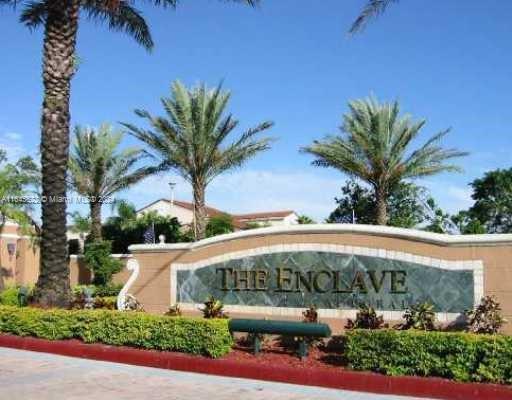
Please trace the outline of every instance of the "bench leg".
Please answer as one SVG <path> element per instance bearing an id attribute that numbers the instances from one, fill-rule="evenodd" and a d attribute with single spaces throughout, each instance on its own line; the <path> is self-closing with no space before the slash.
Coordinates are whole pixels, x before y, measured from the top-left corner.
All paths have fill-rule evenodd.
<path id="1" fill-rule="evenodd" d="M 260 353 L 261 347 L 261 340 L 258 334 L 254 334 L 253 339 L 253 349 L 254 355 L 256 355 Z"/>
<path id="2" fill-rule="evenodd" d="M 308 347 L 309 347 L 307 342 L 304 338 L 299 341 L 298 354 L 301 359 L 303 359 L 307 357 L 308 355 Z"/>

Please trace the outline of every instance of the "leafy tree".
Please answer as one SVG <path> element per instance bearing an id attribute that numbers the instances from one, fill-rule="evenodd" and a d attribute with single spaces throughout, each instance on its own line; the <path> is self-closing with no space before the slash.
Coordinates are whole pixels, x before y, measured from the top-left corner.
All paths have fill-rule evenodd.
<path id="1" fill-rule="evenodd" d="M 389 216 L 388 224 L 391 226 L 410 228 L 417 226 L 425 222 L 428 217 L 425 208 L 423 200 L 427 195 L 427 191 L 422 187 L 417 186 L 413 183 L 401 182 L 393 188 L 390 194 L 387 212 Z M 331 213 L 326 222 L 331 223 L 351 223 L 353 213 L 355 218 L 355 222 L 359 224 L 376 224 L 375 205 L 376 199 L 373 191 L 360 185 L 355 180 L 350 180 L 341 188 L 343 196 L 334 200 L 338 205 L 335 210 Z"/>
<path id="2" fill-rule="evenodd" d="M 132 135 L 148 145 L 159 157 L 161 161 L 156 168 L 160 170 L 173 169 L 192 185 L 194 201 L 194 232 L 196 240 L 204 238 L 206 233 L 207 216 L 205 202 L 205 193 L 207 185 L 218 175 L 240 166 L 249 159 L 270 147 L 270 138 L 256 139 L 258 134 L 272 127 L 273 123 L 266 121 L 246 131 L 230 144 L 223 145 L 229 135 L 238 125 L 238 121 L 230 114 L 224 115 L 231 93 L 222 90 L 220 84 L 216 89 L 210 90 L 203 84 L 190 90 L 177 81 L 171 86 L 171 97 L 161 99 L 167 117 L 157 117 L 144 110 L 136 110 L 135 113 L 148 121 L 152 129 L 148 130 L 129 124 L 123 124 Z"/>
<path id="3" fill-rule="evenodd" d="M 297 220 L 298 224 L 315 224 L 316 222 L 310 217 L 306 215 L 299 215 Z"/>
<path id="4" fill-rule="evenodd" d="M 486 233 L 485 227 L 479 220 L 474 218 L 468 210 L 464 210 L 451 217 L 453 223 L 458 229 L 461 234 L 482 234 Z"/>
<path id="5" fill-rule="evenodd" d="M 352 177 L 356 177 L 369 184 L 375 196 L 375 206 L 376 224 L 387 225 L 389 217 L 387 212 L 390 194 L 393 188 L 403 180 L 429 176 L 445 171 L 460 171 L 457 166 L 445 163 L 448 160 L 468 154 L 454 149 L 444 149 L 438 143 L 450 130 L 445 130 L 431 137 L 423 146 L 414 150 L 410 149 L 413 140 L 417 138 L 426 121 L 413 122 L 409 116 L 401 116 L 398 102 L 379 104 L 374 98 L 349 102 L 350 112 L 344 115 L 344 121 L 341 127 L 342 135 L 326 137 L 301 150 L 316 157 L 313 165 L 324 167 L 333 167 Z"/>
<path id="6" fill-rule="evenodd" d="M 103 286 L 111 284 L 112 276 L 116 273 L 120 272 L 123 266 L 121 261 L 112 257 L 111 254 L 111 242 L 104 240 L 95 240 L 94 242 L 90 242 L 85 245 L 84 258 L 85 263 L 89 269 L 93 272 L 93 284 Z"/>
<path id="7" fill-rule="evenodd" d="M 472 197 L 475 203 L 468 211 L 469 216 L 483 225 L 488 233 L 508 233 L 512 232 L 512 168 L 508 169 L 499 169 L 488 172 L 480 179 L 475 179 L 470 185 L 473 190 Z"/>
<path id="8" fill-rule="evenodd" d="M 89 20 L 105 23 L 110 30 L 123 31 L 148 50 L 154 46 L 149 28 L 141 13 L 134 6 L 135 1 L 110 0 L 0 0 L 0 6 L 21 6 L 21 22 L 30 28 L 44 27 L 43 63 L 43 82 L 44 92 L 41 123 L 42 127 L 41 143 L 42 195 L 55 200 L 42 202 L 41 268 L 33 299 L 41 305 L 52 306 L 67 306 L 71 298 L 66 243 L 66 198 L 66 173 L 68 164 L 70 111 L 69 111 L 71 80 L 77 69 L 78 59 L 75 51 L 80 11 Z M 178 0 L 148 0 L 137 3 L 147 3 L 163 7 L 175 7 Z M 231 0 L 254 6 L 258 0 Z"/>
<path id="9" fill-rule="evenodd" d="M 139 182 L 155 171 L 149 167 L 134 167 L 138 162 L 147 155 L 144 151 L 138 148 L 129 148 L 119 151 L 119 146 L 123 137 L 122 133 L 113 131 L 110 125 L 102 124 L 98 131 L 77 126 L 75 130 L 75 142 L 69 163 L 70 177 L 70 184 L 80 195 L 87 196 L 90 206 L 91 226 L 89 240 L 101 240 L 101 209 L 104 202 L 109 200 L 115 194 Z"/>
<path id="10" fill-rule="evenodd" d="M 7 221 L 11 220 L 19 224 L 22 230 L 27 233 L 31 232 L 31 228 L 35 228 L 36 232 L 39 232 L 39 227 L 32 217 L 32 211 L 31 202 L 23 200 L 36 193 L 39 180 L 39 169 L 30 156 L 22 157 L 15 163 L 7 163 L 7 153 L 1 149 L 0 154 L 0 232 Z"/>
<path id="11" fill-rule="evenodd" d="M 455 226 L 458 231 L 458 226 L 452 221 L 452 217 L 447 213 L 442 210 L 437 204 L 433 198 L 428 198 L 426 203 L 429 213 L 427 217 L 428 225 L 424 228 L 425 230 L 437 233 L 448 233 L 452 231 L 452 227 Z"/>
<path id="12" fill-rule="evenodd" d="M 230 233 L 234 231 L 233 218 L 228 214 L 217 215 L 209 218 L 206 228 L 206 237 L 210 237 L 218 235 Z"/>
<path id="13" fill-rule="evenodd" d="M 103 238 L 112 242 L 112 253 L 124 254 L 128 252 L 128 246 L 143 242 L 143 236 L 147 229 L 154 225 L 155 236 L 165 235 L 167 243 L 171 243 L 183 241 L 183 236 L 180 230 L 181 226 L 176 218 L 159 215 L 155 212 L 144 213 L 142 216 L 137 217 L 135 207 L 131 204 L 125 201 L 121 201 L 117 203 L 117 215 L 108 218 L 103 227 Z"/>

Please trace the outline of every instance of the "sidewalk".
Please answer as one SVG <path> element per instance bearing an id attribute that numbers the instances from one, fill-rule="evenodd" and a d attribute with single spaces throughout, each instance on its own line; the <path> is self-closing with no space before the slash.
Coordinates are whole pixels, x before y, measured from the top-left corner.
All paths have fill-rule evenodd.
<path id="1" fill-rule="evenodd" d="M 145 399 L 158 400 L 162 399 L 183 400 L 231 400 L 235 399 L 246 400 L 260 399 L 271 400 L 370 400 L 415 399 L 411 397 L 372 394 L 249 380 L 180 372 L 59 356 L 48 354 L 0 348 L 0 399 L 19 400 L 33 399 L 42 400 L 65 400 L 84 399 L 105 400 L 130 399 L 137 400 Z"/>

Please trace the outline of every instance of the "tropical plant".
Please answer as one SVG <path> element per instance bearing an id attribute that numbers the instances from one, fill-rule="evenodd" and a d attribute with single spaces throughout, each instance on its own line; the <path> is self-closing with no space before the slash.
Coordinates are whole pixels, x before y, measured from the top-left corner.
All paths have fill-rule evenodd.
<path id="1" fill-rule="evenodd" d="M 359 307 L 355 320 L 349 319 L 347 320 L 347 324 L 345 325 L 345 329 L 380 329 L 388 327 L 384 322 L 383 315 L 377 315 L 376 311 L 373 307 L 364 304 Z"/>
<path id="2" fill-rule="evenodd" d="M 42 193 L 49 201 L 42 202 L 41 266 L 34 297 L 39 304 L 47 306 L 67 306 L 71 300 L 67 260 L 66 221 L 66 175 L 68 164 L 70 111 L 69 111 L 71 80 L 78 68 L 78 58 L 75 51 L 80 11 L 90 20 L 104 23 L 112 30 L 125 32 L 149 51 L 154 45 L 148 26 L 141 13 L 134 6 L 135 1 L 113 0 L 0 0 L 0 6 L 21 6 L 21 22 L 31 29 L 44 26 L 43 65 L 43 81 L 44 93 L 41 122 L 42 128 L 41 143 Z M 178 0 L 149 0 L 141 3 L 147 3 L 163 7 L 175 7 Z M 254 6 L 259 0 L 231 0 Z"/>
<path id="3" fill-rule="evenodd" d="M 208 296 L 210 297 L 204 302 L 204 307 L 199 310 L 203 313 L 203 317 L 207 319 L 220 318 L 228 318 L 227 314 L 223 311 L 224 305 L 220 300 L 216 299 L 212 296 Z"/>
<path id="4" fill-rule="evenodd" d="M 111 256 L 111 242 L 103 240 L 97 241 L 99 240 L 85 244 L 84 259 L 86 265 L 93 273 L 93 284 L 103 286 L 111 284 L 111 281 L 114 274 L 120 272 L 123 267 L 122 261 L 115 259 Z"/>
<path id="5" fill-rule="evenodd" d="M 306 215 L 299 215 L 297 220 L 298 224 L 315 224 L 316 222 L 310 217 Z"/>
<path id="6" fill-rule="evenodd" d="M 415 329 L 429 331 L 436 329 L 435 324 L 436 318 L 434 308 L 434 306 L 428 302 L 424 302 L 413 305 L 407 308 L 403 316 L 405 323 L 399 326 L 400 329 Z"/>
<path id="7" fill-rule="evenodd" d="M 136 110 L 135 113 L 149 122 L 151 129 L 147 130 L 128 123 L 124 124 L 130 134 L 147 144 L 159 157 L 161 162 L 156 168 L 160 170 L 173 169 L 192 185 L 194 202 L 194 232 L 196 240 L 204 238 L 206 233 L 207 214 L 205 204 L 205 193 L 207 185 L 217 176 L 227 171 L 240 166 L 249 159 L 270 147 L 270 138 L 256 139 L 257 134 L 270 128 L 274 123 L 266 121 L 244 132 L 240 137 L 230 144 L 223 146 L 228 136 L 238 125 L 238 121 L 230 114 L 224 115 L 231 93 L 222 90 L 220 84 L 216 89 L 210 90 L 203 84 L 191 89 L 187 88 L 177 80 L 171 86 L 171 97 L 161 99 L 167 117 L 156 117 L 144 110 Z"/>
<path id="8" fill-rule="evenodd" d="M 375 198 L 375 215 L 377 225 L 386 225 L 388 221 L 388 201 L 394 187 L 404 180 L 429 176 L 445 171 L 460 171 L 459 167 L 444 162 L 448 160 L 466 155 L 467 153 L 452 149 L 444 149 L 438 143 L 450 130 L 445 130 L 433 136 L 420 148 L 409 152 L 412 141 L 417 137 L 426 121 L 413 122 L 409 116 L 401 116 L 398 102 L 380 104 L 373 98 L 349 101 L 350 112 L 344 115 L 344 121 L 341 127 L 342 135 L 326 137 L 301 150 L 316 157 L 313 165 L 324 167 L 332 167 L 368 183 L 372 188 Z"/>
<path id="9" fill-rule="evenodd" d="M 104 202 L 109 202 L 115 193 L 126 189 L 142 180 L 154 172 L 153 168 L 145 166 L 136 168 L 136 164 L 148 154 L 138 148 L 127 148 L 123 150 L 118 150 L 123 137 L 122 133 L 114 131 L 110 125 L 104 124 L 96 131 L 89 128 L 83 128 L 78 125 L 75 129 L 75 142 L 69 162 L 70 178 L 70 184 L 79 194 L 86 196 L 90 207 L 91 228 L 88 240 L 93 241 L 102 239 L 101 226 L 101 209 Z"/>
<path id="10" fill-rule="evenodd" d="M 467 331 L 474 333 L 495 334 L 498 333 L 503 324 L 506 322 L 502 315 L 500 304 L 497 301 L 493 296 L 486 296 L 481 299 L 480 304 L 473 310 L 466 311 L 467 323 Z"/>
<path id="11" fill-rule="evenodd" d="M 228 214 L 219 214 L 221 215 L 216 215 L 209 218 L 206 227 L 206 237 L 210 237 L 223 234 L 226 234 L 234 231 L 234 224 L 232 216 Z"/>

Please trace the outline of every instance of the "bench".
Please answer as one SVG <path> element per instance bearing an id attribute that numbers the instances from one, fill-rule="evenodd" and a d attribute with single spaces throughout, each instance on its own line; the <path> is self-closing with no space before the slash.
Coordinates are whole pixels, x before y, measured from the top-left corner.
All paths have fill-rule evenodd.
<path id="1" fill-rule="evenodd" d="M 298 337 L 299 341 L 298 355 L 301 359 L 307 357 L 308 353 L 308 339 L 331 337 L 331 330 L 327 324 L 272 320 L 242 319 L 231 319 L 229 322 L 229 329 L 231 333 L 238 332 L 253 334 L 253 348 L 254 354 L 258 354 L 261 349 L 261 340 L 260 335 L 265 334 L 282 335 Z"/>

